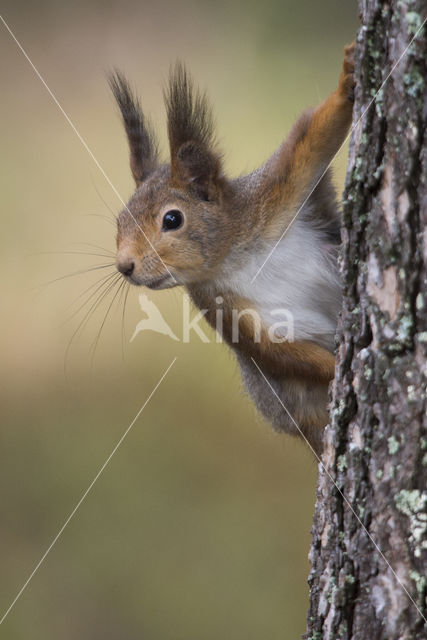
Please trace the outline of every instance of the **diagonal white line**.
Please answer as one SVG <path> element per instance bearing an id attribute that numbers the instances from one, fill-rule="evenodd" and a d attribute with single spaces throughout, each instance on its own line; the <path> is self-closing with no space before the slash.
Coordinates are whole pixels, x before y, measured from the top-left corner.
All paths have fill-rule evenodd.
<path id="1" fill-rule="evenodd" d="M 321 468 L 327 475 L 353 514 L 373 545 L 392 573 L 396 580 L 418 612 L 426 624 L 427 620 L 406 588 L 399 578 L 395 571 L 357 514 L 349 501 L 343 493 L 328 470 L 325 467 L 321 459 L 314 450 L 299 426 L 282 401 L 274 389 L 253 357 L 250 358 L 270 389 L 297 429 L 301 436 L 309 446 L 319 463 Z"/>
<path id="2" fill-rule="evenodd" d="M 341 145 L 334 155 L 329 163 L 318 179 L 314 186 L 302 203 L 284 231 L 263 262 L 252 279 L 250 284 L 253 284 L 255 280 L 280 243 L 315 190 L 331 166 L 333 162 L 342 149 L 353 132 L 362 120 L 369 109 L 376 99 L 386 83 L 389 79 L 398 65 L 406 54 L 409 48 L 426 23 L 427 17 L 414 35 L 405 49 L 384 80 L 375 94 L 366 107 L 357 121 L 352 127 Z"/>
<path id="3" fill-rule="evenodd" d="M 31 573 L 0 620 L 1 625 L 20 597 L 40 567 L 55 544 L 87 496 L 102 473 L 105 469 L 135 423 L 165 378 L 177 359 L 177 357 L 175 357 L 163 374 L 137 413 L 134 418 L 121 437 L 83 494 L 68 517 Z"/>
<path id="4" fill-rule="evenodd" d="M 141 232 L 151 248 L 156 254 L 166 270 L 176 283 L 176 280 L 169 270 L 167 266 L 162 259 L 136 219 L 102 167 L 86 142 L 68 115 L 65 111 L 52 91 L 16 37 L 2 16 L 0 14 L 0 19 L 20 50 L 51 97 L 57 106 L 95 164 L 135 224 Z"/>

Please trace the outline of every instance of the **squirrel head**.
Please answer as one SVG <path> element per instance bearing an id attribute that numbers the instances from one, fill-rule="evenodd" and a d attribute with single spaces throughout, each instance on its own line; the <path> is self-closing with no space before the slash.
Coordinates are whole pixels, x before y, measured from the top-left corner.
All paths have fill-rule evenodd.
<path id="1" fill-rule="evenodd" d="M 120 109 L 128 139 L 130 151 L 130 167 L 136 183 L 136 190 L 125 208 L 118 216 L 117 249 L 117 268 L 131 283 L 157 289 L 204 281 L 213 277 L 231 246 L 232 233 L 230 228 L 232 216 L 227 214 L 231 186 L 222 173 L 221 158 L 215 147 L 212 114 L 205 94 L 196 90 L 183 65 L 178 62 L 171 72 L 165 96 L 170 152 L 170 164 L 159 164 L 158 148 L 150 126 L 143 114 L 140 104 L 123 75 L 116 71 L 109 78 L 110 86 Z"/>

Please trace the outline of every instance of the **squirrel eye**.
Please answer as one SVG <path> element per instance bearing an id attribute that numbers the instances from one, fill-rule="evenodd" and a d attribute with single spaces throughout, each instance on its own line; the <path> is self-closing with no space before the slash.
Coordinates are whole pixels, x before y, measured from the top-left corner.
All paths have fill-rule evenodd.
<path id="1" fill-rule="evenodd" d="M 170 210 L 163 216 L 162 227 L 163 231 L 175 230 L 182 226 L 184 219 L 183 214 L 178 210 Z"/>

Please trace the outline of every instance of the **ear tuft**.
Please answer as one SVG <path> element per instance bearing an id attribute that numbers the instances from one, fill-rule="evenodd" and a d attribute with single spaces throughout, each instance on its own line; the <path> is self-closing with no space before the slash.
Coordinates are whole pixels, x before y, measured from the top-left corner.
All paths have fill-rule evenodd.
<path id="1" fill-rule="evenodd" d="M 221 170 L 220 155 L 215 151 L 214 128 L 212 113 L 206 95 L 193 87 L 193 82 L 182 62 L 177 62 L 170 72 L 168 87 L 165 91 L 165 100 L 167 115 L 169 143 L 170 147 L 172 176 L 179 182 L 186 182 L 204 198 L 210 199 L 217 188 Z"/>
<path id="2" fill-rule="evenodd" d="M 164 93 L 167 115 L 168 133 L 172 158 L 176 156 L 178 149 L 186 142 L 193 141 L 207 148 L 214 145 L 214 129 L 212 113 L 206 95 L 195 88 L 192 80 L 185 67 L 181 62 L 177 61 L 175 65 L 170 71 L 168 85 Z"/>
<path id="3" fill-rule="evenodd" d="M 129 83 L 123 74 L 117 70 L 109 74 L 108 79 L 109 85 L 119 107 L 123 120 L 126 133 L 128 138 L 130 153 L 130 167 L 137 186 L 143 182 L 147 177 L 158 165 L 158 150 L 156 141 L 150 125 L 144 115 L 138 98 L 132 90 Z"/>

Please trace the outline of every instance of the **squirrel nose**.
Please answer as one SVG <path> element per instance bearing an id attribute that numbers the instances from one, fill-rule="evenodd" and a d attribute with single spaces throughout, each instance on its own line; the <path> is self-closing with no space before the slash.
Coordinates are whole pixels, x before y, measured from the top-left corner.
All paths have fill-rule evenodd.
<path id="1" fill-rule="evenodd" d="M 126 276 L 131 276 L 134 270 L 135 264 L 131 259 L 123 259 L 117 263 L 117 268 L 119 272 Z"/>

